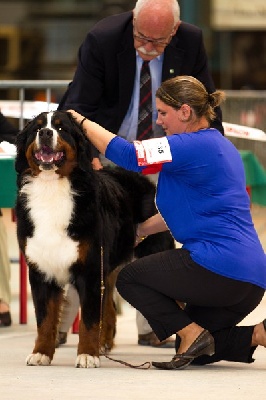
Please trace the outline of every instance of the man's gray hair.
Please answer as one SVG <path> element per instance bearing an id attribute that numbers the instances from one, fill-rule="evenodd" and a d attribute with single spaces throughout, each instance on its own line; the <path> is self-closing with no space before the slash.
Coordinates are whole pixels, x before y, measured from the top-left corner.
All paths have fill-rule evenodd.
<path id="1" fill-rule="evenodd" d="M 159 5 L 162 6 L 162 4 L 164 9 L 167 7 L 172 10 L 173 15 L 174 19 L 174 24 L 176 24 L 180 19 L 180 8 L 177 0 L 137 0 L 134 10 L 134 17 L 137 18 L 138 14 L 143 8 L 147 6 L 148 7 L 152 10 L 154 8 Z"/>

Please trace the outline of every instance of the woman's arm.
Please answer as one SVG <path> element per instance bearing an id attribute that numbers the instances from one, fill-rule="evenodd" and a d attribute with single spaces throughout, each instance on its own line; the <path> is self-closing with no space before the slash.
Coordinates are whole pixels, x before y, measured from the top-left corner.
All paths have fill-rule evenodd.
<path id="1" fill-rule="evenodd" d="M 100 153 L 105 154 L 106 149 L 111 140 L 116 136 L 116 135 L 110 132 L 96 123 L 89 120 L 85 118 L 80 114 L 77 112 L 73 110 L 68 110 L 76 121 L 82 128 L 91 142 L 100 152 Z"/>
<path id="2" fill-rule="evenodd" d="M 141 242 L 146 237 L 152 234 L 165 231 L 169 229 L 168 228 L 165 222 L 160 213 L 157 214 L 151 217 L 142 223 L 139 224 L 138 227 L 136 234 L 137 237 L 136 240 L 137 243 Z"/>
<path id="3" fill-rule="evenodd" d="M 137 172 L 141 172 L 146 167 L 139 166 L 137 159 L 136 150 L 133 144 L 122 138 L 114 134 L 102 127 L 96 123 L 91 121 L 75 111 L 69 110 L 76 123 L 79 124 L 90 141 L 95 147 L 111 161 L 123 168 L 133 171 Z M 94 169 L 100 169 L 102 166 L 98 166 L 93 164 Z M 95 159 L 94 158 L 93 163 L 94 163 Z"/>

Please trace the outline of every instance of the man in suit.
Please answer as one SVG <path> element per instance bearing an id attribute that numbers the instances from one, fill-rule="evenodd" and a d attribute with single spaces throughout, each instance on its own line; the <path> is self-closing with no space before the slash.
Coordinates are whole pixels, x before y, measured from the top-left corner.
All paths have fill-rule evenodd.
<path id="1" fill-rule="evenodd" d="M 138 0 L 133 11 L 107 17 L 96 24 L 87 35 L 79 50 L 77 67 L 73 80 L 70 84 L 59 105 L 59 109 L 73 109 L 111 131 L 131 141 L 136 140 L 138 121 L 140 72 L 143 61 L 149 61 L 152 84 L 152 112 L 153 136 L 158 137 L 164 134 L 156 124 L 157 114 L 155 106 L 155 94 L 162 81 L 178 75 L 192 75 L 203 83 L 209 93 L 216 91 L 208 67 L 208 62 L 203 40 L 202 31 L 196 26 L 180 21 L 180 10 L 177 0 Z M 138 344 L 166 347 L 172 346 L 173 342 L 169 339 L 162 344 L 158 341 L 146 321 L 141 315 L 137 315 L 138 337 Z M 211 125 L 223 133 L 220 108 L 216 108 L 217 117 Z M 94 168 L 98 169 L 102 167 L 97 150 L 93 162 Z"/>

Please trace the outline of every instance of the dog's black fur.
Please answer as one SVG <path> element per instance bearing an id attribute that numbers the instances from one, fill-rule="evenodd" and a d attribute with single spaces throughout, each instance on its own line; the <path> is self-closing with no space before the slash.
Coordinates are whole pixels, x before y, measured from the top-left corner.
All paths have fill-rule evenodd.
<path id="1" fill-rule="evenodd" d="M 81 311 L 78 352 L 76 367 L 99 367 L 99 347 L 112 348 L 115 331 L 116 315 L 112 297 L 115 280 L 115 271 L 119 265 L 132 259 L 174 247 L 174 240 L 168 232 L 151 235 L 134 249 L 136 225 L 156 213 L 154 202 L 155 187 L 145 176 L 116 167 L 96 171 L 92 169 L 91 144 L 68 112 L 55 111 L 51 113 L 42 113 L 28 123 L 18 136 L 17 147 L 16 169 L 18 174 L 18 192 L 16 208 L 18 241 L 21 249 L 25 255 L 29 269 L 29 276 L 36 315 L 38 334 L 33 353 L 28 355 L 27 365 L 49 365 L 54 355 L 56 336 L 64 285 L 70 281 L 77 289 L 80 297 Z M 101 293 L 101 265 L 102 263 L 105 289 L 103 305 L 104 309 L 102 335 L 99 343 L 99 332 Z M 59 268 L 62 259 L 66 255 L 67 261 Z M 58 227 L 56 220 L 59 212 L 59 223 L 65 227 Z M 65 195 L 61 191 L 61 186 L 68 188 Z M 65 210 L 71 208 L 65 221 Z M 64 237 L 60 243 L 60 236 Z"/>

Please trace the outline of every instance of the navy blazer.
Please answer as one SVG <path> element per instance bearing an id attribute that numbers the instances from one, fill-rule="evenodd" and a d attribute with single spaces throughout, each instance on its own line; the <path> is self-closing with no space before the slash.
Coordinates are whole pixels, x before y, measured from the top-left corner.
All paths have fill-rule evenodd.
<path id="1" fill-rule="evenodd" d="M 87 35 L 79 50 L 77 68 L 73 80 L 70 84 L 59 105 L 59 109 L 74 109 L 114 133 L 118 131 L 127 112 L 132 96 L 136 67 L 136 51 L 134 47 L 132 19 L 134 14 L 130 11 L 124 13 L 111 16 L 104 19 L 97 23 Z M 182 22 L 176 34 L 165 49 L 162 73 L 162 81 L 178 75 L 192 75 L 202 82 L 210 93 L 216 90 L 208 68 L 208 62 L 203 40 L 202 31 L 196 26 Z M 211 125 L 223 132 L 221 120 L 221 109 L 217 108 L 217 118 Z"/>

